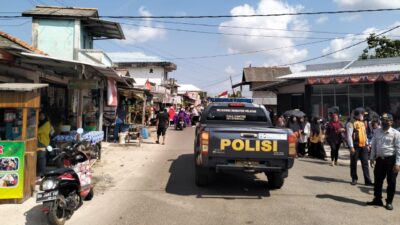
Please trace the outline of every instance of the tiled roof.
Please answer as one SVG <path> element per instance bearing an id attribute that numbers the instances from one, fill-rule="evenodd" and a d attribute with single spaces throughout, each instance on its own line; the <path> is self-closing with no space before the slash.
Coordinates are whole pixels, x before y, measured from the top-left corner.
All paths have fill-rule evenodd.
<path id="1" fill-rule="evenodd" d="M 33 52 L 38 54 L 47 55 L 47 54 L 42 51 L 23 41 L 11 35 L 4 32 L 0 31 L 0 49 L 1 47 L 6 48 L 21 48 L 32 51 Z"/>

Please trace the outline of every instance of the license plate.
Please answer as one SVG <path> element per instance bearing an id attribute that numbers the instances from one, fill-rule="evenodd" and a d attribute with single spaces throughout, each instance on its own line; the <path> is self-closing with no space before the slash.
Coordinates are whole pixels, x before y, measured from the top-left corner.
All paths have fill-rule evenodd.
<path id="1" fill-rule="evenodd" d="M 266 133 L 259 133 L 258 136 L 259 139 L 264 140 L 287 140 L 287 136 L 286 134 L 282 134 Z"/>
<path id="2" fill-rule="evenodd" d="M 42 202 L 55 200 L 57 198 L 58 192 L 59 191 L 53 191 L 49 192 L 41 192 L 37 193 L 36 200 L 37 203 Z"/>
<path id="3" fill-rule="evenodd" d="M 236 161 L 235 164 L 239 166 L 247 167 L 251 167 L 259 165 L 259 162 L 253 161 Z"/>

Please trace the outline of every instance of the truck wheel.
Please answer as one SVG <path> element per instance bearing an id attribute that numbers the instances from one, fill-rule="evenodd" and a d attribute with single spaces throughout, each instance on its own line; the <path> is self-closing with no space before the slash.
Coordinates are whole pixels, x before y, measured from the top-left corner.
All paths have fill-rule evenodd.
<path id="1" fill-rule="evenodd" d="M 284 178 L 283 173 L 279 172 L 268 172 L 267 174 L 266 172 L 267 179 L 268 177 L 268 182 L 269 186 L 273 189 L 279 189 L 283 186 L 284 182 Z"/>
<path id="2" fill-rule="evenodd" d="M 195 184 L 198 186 L 204 186 L 208 184 L 209 184 L 211 176 L 211 170 L 210 172 L 208 168 L 203 168 L 199 166 L 195 165 Z"/>

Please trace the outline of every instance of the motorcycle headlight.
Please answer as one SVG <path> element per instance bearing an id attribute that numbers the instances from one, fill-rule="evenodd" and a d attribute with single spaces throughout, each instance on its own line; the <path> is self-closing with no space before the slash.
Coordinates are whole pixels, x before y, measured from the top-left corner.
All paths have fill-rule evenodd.
<path id="1" fill-rule="evenodd" d="M 47 179 L 43 181 L 41 185 L 41 190 L 45 191 L 55 189 L 57 187 L 58 183 L 58 181 L 54 179 Z"/>

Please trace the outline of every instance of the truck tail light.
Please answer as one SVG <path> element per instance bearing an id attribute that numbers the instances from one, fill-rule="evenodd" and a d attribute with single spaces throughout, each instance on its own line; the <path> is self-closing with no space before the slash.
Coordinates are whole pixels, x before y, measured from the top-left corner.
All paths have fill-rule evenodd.
<path id="1" fill-rule="evenodd" d="M 209 133 L 207 132 L 202 132 L 201 135 L 201 152 L 203 155 L 207 155 L 208 154 L 209 146 Z"/>
<path id="2" fill-rule="evenodd" d="M 297 143 L 297 136 L 293 133 L 288 136 L 288 146 L 289 144 L 288 155 L 291 157 L 295 157 L 297 153 L 296 147 Z"/>

